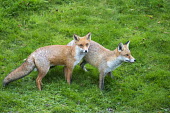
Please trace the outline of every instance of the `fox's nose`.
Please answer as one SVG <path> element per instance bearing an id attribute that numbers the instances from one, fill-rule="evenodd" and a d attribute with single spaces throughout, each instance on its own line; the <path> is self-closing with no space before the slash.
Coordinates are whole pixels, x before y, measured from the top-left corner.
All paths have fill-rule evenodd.
<path id="1" fill-rule="evenodd" d="M 136 62 L 136 59 L 133 61 Z"/>
<path id="2" fill-rule="evenodd" d="M 87 50 L 83 51 L 86 53 L 89 51 Z"/>

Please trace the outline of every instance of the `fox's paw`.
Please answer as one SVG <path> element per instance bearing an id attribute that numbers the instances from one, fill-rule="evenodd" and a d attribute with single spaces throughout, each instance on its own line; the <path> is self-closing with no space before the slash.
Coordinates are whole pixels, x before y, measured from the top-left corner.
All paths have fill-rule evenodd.
<path id="1" fill-rule="evenodd" d="M 83 69 L 85 72 L 89 72 L 88 71 L 84 66 Z"/>

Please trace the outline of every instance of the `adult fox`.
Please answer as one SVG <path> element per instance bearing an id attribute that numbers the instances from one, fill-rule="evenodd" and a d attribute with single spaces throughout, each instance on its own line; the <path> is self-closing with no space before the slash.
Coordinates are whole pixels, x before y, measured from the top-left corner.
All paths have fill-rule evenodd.
<path id="1" fill-rule="evenodd" d="M 43 77 L 46 75 L 49 70 L 51 66 L 60 65 L 64 65 L 64 71 L 65 77 L 68 83 L 69 84 L 70 84 L 72 75 L 72 73 L 74 66 L 78 64 L 88 51 L 88 50 L 90 43 L 91 37 L 91 33 L 88 33 L 86 36 L 82 37 L 80 37 L 76 35 L 73 36 L 74 42 L 75 40 L 75 45 L 71 46 L 63 45 L 54 45 L 42 47 L 33 52 L 26 60 L 22 65 L 13 71 L 8 75 L 7 75 L 3 81 L 3 85 L 5 86 L 9 83 L 13 81 L 17 80 L 29 74 L 35 68 L 39 69 L 38 70 L 38 76 L 36 80 L 36 84 L 39 90 L 41 90 L 41 86 Z"/>
<path id="2" fill-rule="evenodd" d="M 120 43 L 116 49 L 112 51 L 103 47 L 103 46 L 98 43 L 94 41 L 91 41 L 90 44 L 89 51 L 85 56 L 83 59 L 82 63 L 80 65 L 86 72 L 85 64 L 88 63 L 94 66 L 95 67 L 97 67 L 100 73 L 99 80 L 99 87 L 101 90 L 104 89 L 104 78 L 107 74 L 111 76 L 112 76 L 112 71 L 122 64 L 124 62 L 131 62 L 131 63 L 136 61 L 132 55 L 129 49 L 129 45 L 130 41 L 129 41 L 123 45 L 123 43 Z M 73 40 L 69 43 L 68 44 L 69 46 L 74 45 L 75 45 L 75 41 Z"/>

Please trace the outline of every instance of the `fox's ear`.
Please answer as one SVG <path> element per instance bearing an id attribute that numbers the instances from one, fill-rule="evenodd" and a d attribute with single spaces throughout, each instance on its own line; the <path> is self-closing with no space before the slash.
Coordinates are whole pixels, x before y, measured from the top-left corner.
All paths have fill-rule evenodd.
<path id="1" fill-rule="evenodd" d="M 86 36 L 87 40 L 91 40 L 91 33 L 88 33 Z"/>
<path id="2" fill-rule="evenodd" d="M 76 41 L 79 41 L 80 40 L 79 36 L 75 35 L 73 35 L 73 39 Z"/>
<path id="3" fill-rule="evenodd" d="M 129 47 L 130 41 L 128 41 L 124 44 L 127 45 L 128 49 Z"/>
<path id="4" fill-rule="evenodd" d="M 123 43 L 119 43 L 118 48 L 119 53 L 120 52 L 123 51 L 124 48 Z"/>

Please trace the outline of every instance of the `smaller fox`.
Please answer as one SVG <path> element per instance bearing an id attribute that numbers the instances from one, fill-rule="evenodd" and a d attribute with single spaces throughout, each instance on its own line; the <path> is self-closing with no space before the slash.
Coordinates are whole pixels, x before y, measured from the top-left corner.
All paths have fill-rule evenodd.
<path id="1" fill-rule="evenodd" d="M 71 46 L 61 45 L 54 45 L 42 47 L 33 52 L 26 60 L 22 65 L 13 71 L 8 75 L 7 75 L 3 81 L 3 85 L 5 86 L 9 83 L 13 81 L 17 80 L 29 74 L 35 68 L 39 69 L 38 70 L 38 76 L 36 80 L 36 84 L 39 90 L 41 90 L 42 80 L 45 75 L 46 75 L 50 68 L 50 67 L 58 65 L 64 65 L 64 72 L 65 78 L 69 85 L 71 82 L 72 72 L 74 68 L 74 66 L 78 64 L 88 51 L 89 45 L 90 47 L 91 33 L 88 33 L 86 36 L 82 37 L 80 37 L 76 35 L 73 36 L 74 42 L 75 40 L 75 45 Z"/>
<path id="2" fill-rule="evenodd" d="M 130 41 L 129 41 L 123 45 L 123 43 L 120 43 L 117 48 L 113 51 L 110 50 L 105 48 L 101 45 L 98 43 L 94 41 L 91 41 L 90 44 L 89 51 L 85 56 L 83 59 L 82 63 L 80 64 L 81 68 L 83 68 L 86 72 L 85 64 L 88 63 L 94 66 L 95 67 L 97 67 L 100 73 L 99 80 L 99 87 L 102 91 L 104 88 L 104 77 L 107 75 L 111 75 L 109 76 L 113 77 L 112 72 L 114 70 L 124 62 L 131 62 L 131 63 L 136 61 L 134 57 L 132 56 L 130 51 L 129 49 L 129 45 Z M 73 40 L 67 45 L 75 45 L 74 40 Z"/>

